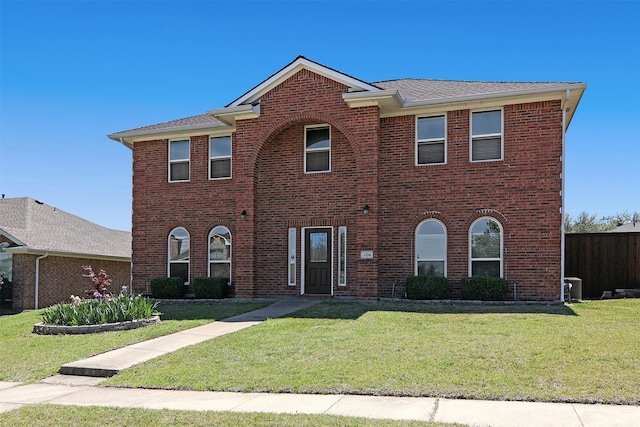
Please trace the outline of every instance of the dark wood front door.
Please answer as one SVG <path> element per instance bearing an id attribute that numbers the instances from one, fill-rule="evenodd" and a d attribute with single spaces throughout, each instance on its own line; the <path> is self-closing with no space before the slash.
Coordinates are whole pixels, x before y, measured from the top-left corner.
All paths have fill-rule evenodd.
<path id="1" fill-rule="evenodd" d="M 332 253 L 331 228 L 314 228 L 305 230 L 305 294 L 331 294 L 331 267 Z"/>

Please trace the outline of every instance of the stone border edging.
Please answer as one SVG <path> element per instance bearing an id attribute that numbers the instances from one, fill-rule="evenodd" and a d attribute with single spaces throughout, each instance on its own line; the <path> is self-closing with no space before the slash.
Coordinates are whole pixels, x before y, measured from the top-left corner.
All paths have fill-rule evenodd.
<path id="1" fill-rule="evenodd" d="M 88 334 L 109 331 L 120 331 L 134 329 L 154 324 L 161 323 L 160 317 L 156 315 L 146 319 L 96 325 L 67 326 L 63 325 L 52 325 L 41 323 L 34 324 L 33 333 L 44 335 L 71 334 Z"/>

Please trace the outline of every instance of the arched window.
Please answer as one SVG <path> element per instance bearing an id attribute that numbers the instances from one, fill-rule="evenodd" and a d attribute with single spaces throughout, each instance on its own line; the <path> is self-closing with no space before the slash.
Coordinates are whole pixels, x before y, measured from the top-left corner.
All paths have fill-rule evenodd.
<path id="1" fill-rule="evenodd" d="M 446 230 L 444 225 L 439 221 L 431 219 L 422 222 L 416 229 L 415 245 L 416 263 L 415 270 L 417 275 L 432 275 L 446 277 Z"/>
<path id="2" fill-rule="evenodd" d="M 218 226 L 213 228 L 209 235 L 209 277 L 221 277 L 231 279 L 231 236 L 229 230 L 223 226 Z"/>
<path id="3" fill-rule="evenodd" d="M 190 248 L 190 240 L 189 233 L 183 227 L 177 227 L 170 232 L 168 240 L 168 273 L 169 277 L 181 277 L 185 282 L 189 282 L 189 270 Z"/>
<path id="4" fill-rule="evenodd" d="M 479 276 L 502 277 L 503 273 L 502 260 L 503 248 L 502 227 L 500 223 L 492 218 L 483 217 L 477 220 L 471 225 L 469 238 L 470 246 L 470 276 Z"/>

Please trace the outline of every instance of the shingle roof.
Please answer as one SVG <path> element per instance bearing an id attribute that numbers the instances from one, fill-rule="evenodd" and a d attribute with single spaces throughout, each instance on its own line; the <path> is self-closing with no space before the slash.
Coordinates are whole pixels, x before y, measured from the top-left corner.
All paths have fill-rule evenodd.
<path id="1" fill-rule="evenodd" d="M 477 81 L 434 80 L 424 79 L 409 79 L 390 80 L 372 83 L 374 85 L 383 89 L 395 89 L 399 91 L 403 98 L 412 98 L 413 101 L 420 101 L 435 100 L 443 98 L 484 95 L 513 92 L 528 90 L 544 90 L 563 85 L 572 84 L 561 82 L 499 82 Z"/>
<path id="2" fill-rule="evenodd" d="M 19 198 L 0 199 L 0 234 L 9 235 L 25 245 L 21 248 L 37 251 L 47 251 L 83 255 L 92 255 L 121 258 L 131 258 L 131 232 L 112 230 L 33 199 L 25 197 Z"/>
<path id="3" fill-rule="evenodd" d="M 222 126 L 226 125 L 213 116 L 205 113 L 205 114 L 198 115 L 151 125 L 132 129 L 117 133 L 134 133 L 138 131 L 144 131 L 163 130 L 191 126 L 196 126 L 200 125 L 213 127 L 218 126 Z"/>

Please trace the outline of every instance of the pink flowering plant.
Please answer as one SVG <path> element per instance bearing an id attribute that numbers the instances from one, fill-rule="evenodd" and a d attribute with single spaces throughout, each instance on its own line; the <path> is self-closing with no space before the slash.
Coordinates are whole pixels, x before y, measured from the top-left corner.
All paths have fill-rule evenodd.
<path id="1" fill-rule="evenodd" d="M 146 298 L 130 295 L 127 291 L 127 286 L 122 286 L 119 294 L 114 295 L 107 289 L 112 282 L 105 270 L 101 270 L 96 275 L 90 266 L 83 267 L 86 273 L 82 276 L 90 279 L 93 285 L 93 289 L 85 291 L 85 299 L 79 296 L 71 295 L 69 303 L 61 303 L 47 308 L 43 311 L 42 318 L 45 324 L 78 326 L 83 325 L 102 324 L 145 319 L 158 314 L 157 309 L 158 302 L 153 302 Z"/>

